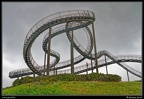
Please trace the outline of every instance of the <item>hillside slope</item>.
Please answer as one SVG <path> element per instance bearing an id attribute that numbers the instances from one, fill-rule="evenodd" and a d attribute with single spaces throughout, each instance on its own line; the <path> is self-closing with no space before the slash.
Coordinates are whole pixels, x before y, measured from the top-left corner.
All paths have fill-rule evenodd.
<path id="1" fill-rule="evenodd" d="M 88 81 L 60 81 L 56 82 L 39 82 L 24 84 L 17 86 L 5 89 L 2 92 L 3 95 L 142 95 L 142 83 L 140 82 L 106 82 Z"/>
<path id="2" fill-rule="evenodd" d="M 94 74 L 84 75 L 69 75 L 71 74 L 56 75 L 49 77 L 34 77 L 36 78 L 30 77 L 26 77 L 19 79 L 18 79 L 13 82 L 13 86 L 8 88 L 4 88 L 2 91 L 2 95 L 142 95 L 142 83 L 141 81 L 125 82 L 121 82 L 121 77 L 117 76 L 119 75 L 115 75 L 107 74 L 109 75 L 101 74 L 96 74 L 92 73 Z"/>

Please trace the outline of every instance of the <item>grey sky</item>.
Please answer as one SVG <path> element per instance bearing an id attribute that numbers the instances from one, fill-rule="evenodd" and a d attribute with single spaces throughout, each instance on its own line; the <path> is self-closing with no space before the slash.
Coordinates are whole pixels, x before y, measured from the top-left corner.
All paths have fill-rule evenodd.
<path id="1" fill-rule="evenodd" d="M 2 2 L 2 59 L 2 87 L 11 86 L 12 82 L 16 79 L 11 79 L 8 77 L 8 73 L 13 70 L 24 68 L 28 68 L 25 63 L 23 57 L 23 46 L 26 35 L 32 26 L 36 23 L 41 19 L 47 16 L 57 12 L 68 10 L 80 10 L 78 9 L 86 10 L 90 10 L 94 12 L 96 17 L 96 21 L 94 22 L 96 35 L 97 51 L 106 50 L 115 55 L 133 54 L 140 55 L 142 54 L 142 45 L 141 47 L 142 41 L 142 2 Z M 61 54 L 61 61 L 65 60 L 70 59 L 70 44 L 67 38 L 65 33 L 64 33 L 52 39 L 52 49 L 56 51 Z M 42 42 L 43 38 L 46 33 L 43 33 L 37 38 L 32 47 L 32 53 L 34 58 L 38 64 L 42 65 L 43 61 L 44 53 L 42 49 Z M 110 73 L 117 74 L 121 76 L 123 81 L 127 80 L 126 73 L 124 69 L 117 65 L 114 64 L 108 67 Z M 76 38 L 78 38 L 79 42 L 85 44 L 87 40 L 86 41 L 84 34 L 79 34 L 75 34 Z M 141 72 L 141 64 L 137 63 L 128 63 L 132 67 Z M 136 80 L 141 78 L 133 76 L 135 75 L 130 74 L 130 80 Z M 105 68 L 100 68 L 99 71 L 105 73 Z M 80 54 L 75 51 L 75 56 L 78 56 Z M 91 61 L 86 60 L 80 64 L 85 64 L 85 61 Z M 82 35 L 84 36 L 82 39 Z"/>

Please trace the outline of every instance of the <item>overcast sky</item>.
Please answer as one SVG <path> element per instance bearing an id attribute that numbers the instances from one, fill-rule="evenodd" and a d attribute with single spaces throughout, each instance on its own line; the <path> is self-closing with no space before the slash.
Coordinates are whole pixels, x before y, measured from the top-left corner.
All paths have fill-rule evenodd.
<path id="1" fill-rule="evenodd" d="M 115 55 L 123 55 L 127 54 L 142 55 L 142 45 L 141 47 L 142 41 L 142 2 L 2 2 L 2 87 L 7 87 L 12 85 L 12 82 L 16 79 L 10 79 L 8 76 L 9 72 L 15 70 L 24 68 L 28 68 L 23 58 L 23 46 L 25 38 L 28 32 L 32 27 L 36 23 L 41 19 L 47 16 L 57 12 L 68 10 L 90 10 L 94 12 L 96 17 L 96 21 L 94 22 L 95 28 L 96 37 L 97 51 L 106 50 Z M 65 60 L 70 59 L 70 44 L 67 38 L 65 33 L 57 36 L 52 39 L 52 49 L 60 53 L 61 57 L 60 62 Z M 35 60 L 38 64 L 43 65 L 44 53 L 42 49 L 42 42 L 43 38 L 46 33 L 43 33 L 36 39 L 32 47 L 32 54 Z M 127 75 L 125 70 L 117 64 L 112 65 L 108 66 L 108 72 L 112 74 L 117 74 L 121 76 L 123 81 L 127 81 Z M 78 33 L 74 34 L 80 43 L 85 46 L 87 40 L 84 33 Z M 131 67 L 136 69 L 139 71 L 143 70 L 140 63 L 128 63 Z M 134 75 L 129 73 L 131 82 L 133 80 L 139 80 L 140 78 Z M 105 73 L 105 67 L 99 68 L 99 72 Z M 79 53 L 75 51 L 73 55 L 78 57 Z M 85 64 L 85 61 L 90 62 L 89 60 L 86 60 L 80 64 Z"/>

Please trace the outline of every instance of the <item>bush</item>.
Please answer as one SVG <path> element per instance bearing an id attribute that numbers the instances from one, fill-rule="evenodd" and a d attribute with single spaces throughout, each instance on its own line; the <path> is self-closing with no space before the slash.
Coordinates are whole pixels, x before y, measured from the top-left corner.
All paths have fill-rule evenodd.
<path id="1" fill-rule="evenodd" d="M 20 81 L 20 79 L 16 79 L 12 84 L 12 86 L 16 86 L 21 84 Z"/>
<path id="2" fill-rule="evenodd" d="M 32 80 L 33 77 L 25 76 L 27 77 L 21 78 L 21 84 L 29 83 L 33 82 L 33 78 Z"/>
<path id="3" fill-rule="evenodd" d="M 48 76 L 44 76 L 32 77 L 27 76 L 20 79 L 16 79 L 13 83 L 13 87 L 14 86 L 27 83 L 38 82 L 43 82 L 47 80 L 50 82 L 61 81 L 114 81 L 116 82 L 121 81 L 121 77 L 117 75 L 111 74 L 96 73 L 92 73 L 90 74 L 86 75 L 88 74 L 75 75 L 77 74 L 61 74 Z"/>

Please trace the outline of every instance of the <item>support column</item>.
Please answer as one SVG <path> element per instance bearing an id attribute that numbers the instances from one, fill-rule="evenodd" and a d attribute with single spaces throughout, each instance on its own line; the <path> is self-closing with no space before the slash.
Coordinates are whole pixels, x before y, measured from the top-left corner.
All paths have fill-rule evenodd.
<path id="1" fill-rule="evenodd" d="M 91 59 L 91 64 L 92 72 L 93 74 L 93 64 Z"/>
<path id="2" fill-rule="evenodd" d="M 91 58 L 91 62 L 92 74 L 93 72 L 93 65 L 92 60 Z M 91 56 L 92 58 L 92 53 Z"/>
<path id="3" fill-rule="evenodd" d="M 86 61 L 86 70 L 87 68 L 86 73 L 88 76 L 88 63 Z"/>
<path id="4" fill-rule="evenodd" d="M 56 70 L 56 76 L 57 74 L 57 68 Z"/>
<path id="5" fill-rule="evenodd" d="M 74 56 L 73 43 L 73 32 L 72 30 L 72 34 L 71 47 L 71 74 L 74 74 Z"/>
<path id="6" fill-rule="evenodd" d="M 33 77 L 35 77 L 35 73 L 34 72 Z"/>
<path id="7" fill-rule="evenodd" d="M 129 75 L 127 70 L 127 74 L 128 80 L 129 82 Z"/>
<path id="8" fill-rule="evenodd" d="M 50 55 L 51 43 L 51 26 L 49 29 L 49 34 L 48 32 L 49 36 L 48 39 L 49 37 L 48 48 L 47 61 L 47 76 L 49 76 L 50 68 Z"/>
<path id="9" fill-rule="evenodd" d="M 106 59 L 106 55 L 105 54 L 105 58 L 106 68 L 106 74 L 108 74 L 107 63 Z"/>
<path id="10" fill-rule="evenodd" d="M 45 51 L 44 60 L 44 74 L 45 76 L 45 72 L 46 60 L 46 53 Z"/>
<path id="11" fill-rule="evenodd" d="M 92 26 L 93 35 L 94 45 L 95 57 L 95 61 L 96 69 L 96 73 L 100 73 L 98 71 L 98 67 L 97 54 L 96 44 L 95 35 L 94 27 L 94 23 L 93 21 Z"/>
<path id="12" fill-rule="evenodd" d="M 54 65 L 53 75 L 55 75 L 55 67 Z"/>

